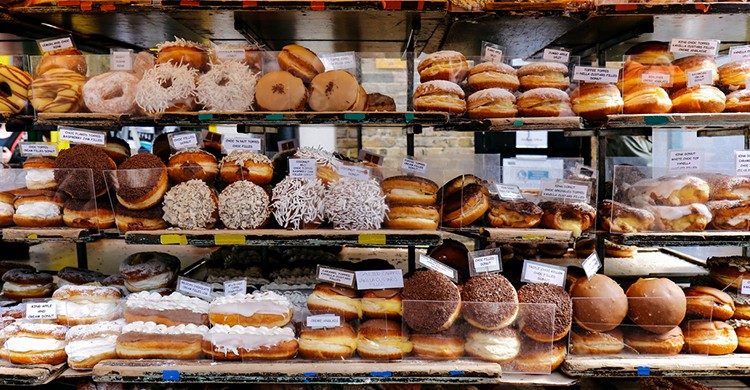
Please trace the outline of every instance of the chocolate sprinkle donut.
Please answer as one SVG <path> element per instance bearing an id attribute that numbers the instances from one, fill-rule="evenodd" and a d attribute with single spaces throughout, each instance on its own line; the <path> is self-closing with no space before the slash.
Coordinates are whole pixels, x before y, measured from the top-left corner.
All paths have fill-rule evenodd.
<path id="1" fill-rule="evenodd" d="M 483 329 L 499 329 L 510 325 L 515 319 L 518 313 L 518 296 L 513 286 L 502 274 L 492 273 L 478 275 L 469 279 L 467 283 L 461 288 L 462 312 L 467 321 Z"/>
<path id="2" fill-rule="evenodd" d="M 124 161 L 118 168 L 117 177 L 117 194 L 123 199 L 127 201 L 132 201 L 140 199 L 150 194 L 157 185 L 162 174 L 166 173 L 166 166 L 158 157 L 152 154 L 142 153 L 133 156 Z M 129 170 L 139 170 L 134 172 L 129 172 Z"/>
<path id="3" fill-rule="evenodd" d="M 546 283 L 533 283 L 522 286 L 518 291 L 518 296 L 521 306 L 519 322 L 524 332 L 530 337 L 534 338 L 530 333 L 540 334 L 558 340 L 566 335 L 572 324 L 572 301 L 568 293 L 561 287 Z M 555 304 L 554 317 L 554 321 L 550 321 L 551 312 L 547 309 L 533 304 Z"/>
<path id="4" fill-rule="evenodd" d="M 55 169 L 54 174 L 56 182 L 60 184 L 58 188 L 76 199 L 92 199 L 104 194 L 107 189 L 103 171 L 117 169 L 114 161 L 100 148 L 89 145 L 76 145 L 71 148 L 60 151 L 55 161 Z M 86 169 L 93 169 L 93 182 L 91 177 Z"/>
<path id="5" fill-rule="evenodd" d="M 456 313 L 460 307 L 460 292 L 457 286 L 444 275 L 432 270 L 421 269 L 416 271 L 409 277 L 404 280 L 404 287 L 402 292 L 403 312 L 403 317 L 409 327 L 416 332 L 430 334 L 439 332 L 448 329 L 457 317 Z"/>
<path id="6" fill-rule="evenodd" d="M 2 277 L 2 282 L 9 282 L 22 285 L 41 285 L 50 284 L 54 281 L 52 275 L 45 273 L 23 269 L 13 269 L 6 272 Z"/>

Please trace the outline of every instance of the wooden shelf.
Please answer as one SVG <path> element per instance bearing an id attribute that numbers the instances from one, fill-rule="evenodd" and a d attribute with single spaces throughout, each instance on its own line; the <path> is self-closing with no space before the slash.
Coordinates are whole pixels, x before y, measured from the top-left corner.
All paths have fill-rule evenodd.
<path id="1" fill-rule="evenodd" d="M 460 118 L 454 118 L 445 124 L 436 126 L 435 130 L 446 131 L 479 132 L 527 131 L 530 130 L 577 130 L 583 128 L 583 120 L 579 117 L 545 117 L 543 118 L 498 118 L 482 120 L 475 120 Z"/>
<path id="2" fill-rule="evenodd" d="M 89 242 L 94 240 L 99 236 L 99 232 L 94 230 L 64 227 L 42 228 L 9 227 L 2 229 L 2 240 L 12 242 L 19 242 L 36 243 L 44 241 L 60 241 L 83 242 Z"/>
<path id="3" fill-rule="evenodd" d="M 750 113 L 741 113 L 687 114 L 671 113 L 669 114 L 632 114 L 610 115 L 607 122 L 606 126 L 610 128 L 621 128 L 644 127 L 654 128 L 667 127 L 677 127 L 700 128 L 708 127 L 721 129 L 742 127 L 750 125 Z"/>
<path id="4" fill-rule="evenodd" d="M 703 231 L 701 232 L 651 232 L 620 234 L 613 234 L 609 237 L 614 241 L 627 245 L 646 247 L 675 246 L 746 246 L 750 240 L 750 232 L 722 231 Z"/>
<path id="5" fill-rule="evenodd" d="M 568 355 L 562 366 L 562 371 L 569 375 L 576 377 L 598 377 L 596 378 L 651 376 L 704 377 L 727 377 L 750 376 L 750 354 L 737 354 L 718 356 L 714 356 L 687 354 L 668 356 L 661 356 L 629 354 L 610 356 L 582 356 Z"/>
<path id="6" fill-rule="evenodd" d="M 630 3 L 622 1 L 623 4 L 613 4 L 599 5 L 595 7 L 595 12 L 600 15 L 621 15 L 644 14 L 649 15 L 672 14 L 729 14 L 746 13 L 750 12 L 750 3 L 734 1 L 728 2 L 704 2 L 688 3 L 676 1 L 671 3 L 659 4 L 648 3 L 640 4 Z"/>
<path id="7" fill-rule="evenodd" d="M 4 361 L 0 361 L 0 382 L 4 385 L 29 386 L 34 386 L 43 385 L 49 383 L 58 377 L 65 369 L 66 364 L 54 365 L 17 365 Z"/>
<path id="8" fill-rule="evenodd" d="M 575 239 L 570 231 L 565 231 L 549 229 L 526 229 L 504 228 L 469 227 L 467 228 L 443 228 L 444 231 L 460 235 L 476 238 L 482 238 L 492 242 L 509 243 L 543 244 L 556 243 L 573 243 Z"/>

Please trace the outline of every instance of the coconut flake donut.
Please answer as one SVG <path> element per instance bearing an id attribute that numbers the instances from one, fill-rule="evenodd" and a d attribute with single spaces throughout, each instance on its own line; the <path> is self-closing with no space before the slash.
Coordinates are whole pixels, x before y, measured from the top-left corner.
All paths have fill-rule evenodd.
<path id="1" fill-rule="evenodd" d="M 134 112 L 136 108 L 135 97 L 136 87 L 139 81 L 137 77 L 131 73 L 120 71 L 109 72 L 93 77 L 87 81 L 83 88 L 83 93 L 84 101 L 89 110 L 94 113 L 117 113 L 117 114 Z"/>
<path id="2" fill-rule="evenodd" d="M 308 227 L 315 227 L 321 223 L 324 219 L 324 200 L 326 192 L 325 184 L 319 179 L 311 179 L 287 177 L 274 187 L 272 193 L 271 204 L 274 216 L 278 224 L 284 228 L 298 229 Z"/>
<path id="3" fill-rule="evenodd" d="M 156 113 L 174 111 L 191 111 L 195 106 L 194 96 L 198 74 L 197 70 L 186 65 L 178 65 L 168 62 L 158 64 L 144 72 L 143 78 L 139 81 L 136 87 L 135 101 L 146 113 Z"/>
<path id="4" fill-rule="evenodd" d="M 355 230 L 379 229 L 384 221 L 388 207 L 377 179 L 361 180 L 349 177 L 343 177 L 329 186 L 329 191 L 324 200 L 324 206 L 327 219 L 331 221 L 336 229 Z"/>
<path id="5" fill-rule="evenodd" d="M 249 111 L 254 104 L 255 88 L 257 77 L 246 64 L 234 61 L 227 61 L 217 64 L 212 64 L 210 70 L 199 77 L 196 92 L 198 103 L 202 104 L 206 110 L 215 111 Z"/>

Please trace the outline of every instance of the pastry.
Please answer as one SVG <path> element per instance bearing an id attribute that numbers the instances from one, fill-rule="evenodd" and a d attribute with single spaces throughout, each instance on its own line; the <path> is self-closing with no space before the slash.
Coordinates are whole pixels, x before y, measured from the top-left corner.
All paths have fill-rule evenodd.
<path id="1" fill-rule="evenodd" d="M 742 320 L 750 320 L 750 297 L 732 292 L 725 292 L 733 299 L 734 312 L 732 318 Z"/>
<path id="2" fill-rule="evenodd" d="M 396 104 L 393 98 L 379 93 L 367 93 L 367 102 L 364 111 L 371 112 L 395 112 L 397 109 Z"/>
<path id="3" fill-rule="evenodd" d="M 251 294 L 226 296 L 217 298 L 211 302 L 208 313 L 211 324 L 215 325 L 267 327 L 283 327 L 291 321 L 293 313 L 293 308 L 291 303 L 286 297 L 270 291 L 264 292 L 257 291 Z"/>
<path id="4" fill-rule="evenodd" d="M 467 186 L 471 184 L 475 184 L 483 186 L 488 186 L 488 182 L 472 174 L 462 174 L 452 179 L 442 186 L 438 191 L 438 203 L 443 203 L 443 199 L 446 199 L 462 191 Z"/>
<path id="5" fill-rule="evenodd" d="M 669 43 L 657 41 L 645 41 L 637 44 L 628 49 L 625 54 L 631 60 L 647 65 L 662 65 L 669 64 L 674 60 L 674 56 L 669 47 Z"/>
<path id="6" fill-rule="evenodd" d="M 30 74 L 14 66 L 2 64 L 0 67 L 0 83 L 8 87 L 2 97 L 0 97 L 0 112 L 8 114 L 17 114 L 24 110 L 28 104 L 30 96 L 30 86 L 32 79 Z"/>
<path id="7" fill-rule="evenodd" d="M 13 215 L 13 223 L 18 226 L 23 227 L 48 227 L 61 226 L 63 222 L 62 208 L 63 204 L 62 199 L 59 195 L 52 191 L 41 190 L 43 191 L 32 191 L 16 197 L 13 204 L 15 211 Z"/>
<path id="8" fill-rule="evenodd" d="M 258 185 L 262 186 L 270 183 L 273 177 L 273 165 L 271 160 L 263 154 L 242 150 L 234 150 L 222 159 L 219 165 L 219 174 L 221 178 L 225 183 L 230 184 L 242 180 L 246 180 Z"/>
<path id="9" fill-rule="evenodd" d="M 107 196 L 92 200 L 68 199 L 63 205 L 63 221 L 66 226 L 75 228 L 94 229 L 107 229 L 115 226 L 115 218 L 113 210 L 108 197 Z"/>
<path id="10" fill-rule="evenodd" d="M 304 110 L 308 96 L 308 92 L 304 85 L 302 80 L 285 71 L 275 71 L 264 74 L 258 80 L 255 87 L 255 101 L 261 111 L 300 111 Z"/>
<path id="11" fill-rule="evenodd" d="M 583 84 L 572 91 L 571 96 L 572 109 L 575 114 L 587 119 L 606 119 L 607 115 L 612 115 L 621 113 L 624 105 L 620 92 L 617 87 L 611 84 L 592 83 L 590 84 Z"/>
<path id="12" fill-rule="evenodd" d="M 727 293 L 712 287 L 702 286 L 696 286 L 683 289 L 687 300 L 686 315 L 697 318 L 711 319 L 723 321 L 733 317 L 735 308 L 734 301 Z"/>
<path id="13" fill-rule="evenodd" d="M 362 293 L 361 301 L 363 317 L 373 319 L 387 319 L 392 320 L 401 318 L 402 313 L 402 303 L 401 290 L 392 288 L 391 289 L 369 290 Z"/>
<path id="14" fill-rule="evenodd" d="M 613 279 L 601 274 L 596 274 L 589 278 L 580 278 L 569 288 L 573 304 L 573 318 L 578 326 L 588 331 L 603 332 L 609 331 L 618 327 L 627 315 L 628 309 L 628 299 L 622 288 Z"/>
<path id="15" fill-rule="evenodd" d="M 318 283 L 313 291 L 307 299 L 307 306 L 310 311 L 315 314 L 336 314 L 346 321 L 362 318 L 362 305 L 355 290 L 351 288 L 327 283 Z"/>
<path id="16" fill-rule="evenodd" d="M 712 175 L 707 179 L 710 189 L 710 200 L 750 200 L 750 177 L 738 176 L 731 176 L 716 174 L 718 175 Z"/>
<path id="17" fill-rule="evenodd" d="M 177 185 L 173 187 L 165 194 L 163 204 L 164 220 L 172 225 L 176 226 L 183 229 L 207 229 L 213 227 L 218 218 L 218 194 L 204 182 L 200 180 L 195 179 Z"/>
<path id="18" fill-rule="evenodd" d="M 479 184 L 467 184 L 461 191 L 443 199 L 442 206 L 442 221 L 445 226 L 450 227 L 457 228 L 469 226 L 483 217 L 489 208 L 489 195 L 487 189 L 483 186 Z"/>
<path id="19" fill-rule="evenodd" d="M 312 180 L 297 178 L 287 177 L 275 185 L 272 191 L 270 208 L 276 221 L 281 227 L 291 229 L 299 229 L 307 227 L 314 227 L 322 223 L 324 216 L 324 199 L 326 195 L 326 188 L 320 179 Z"/>
<path id="20" fill-rule="evenodd" d="M 440 220 L 440 214 L 435 206 L 421 206 L 399 205 L 391 205 L 388 210 L 386 219 L 384 223 L 385 228 L 400 230 L 437 230 Z"/>
<path id="21" fill-rule="evenodd" d="M 127 141 L 120 138 L 107 135 L 103 148 L 105 152 L 118 166 L 131 156 L 130 146 Z"/>
<path id="22" fill-rule="evenodd" d="M 170 156 L 167 167 L 169 178 L 176 184 L 182 183 L 194 179 L 202 180 L 206 182 L 210 182 L 218 175 L 219 171 L 217 160 L 213 154 L 200 149 L 193 149 L 192 148 L 178 151 Z"/>
<path id="23" fill-rule="evenodd" d="M 652 230 L 655 223 L 655 215 L 646 209 L 632 207 L 610 200 L 604 200 L 601 205 L 599 212 L 601 223 L 601 228 L 605 231 L 616 233 L 632 233 Z"/>
<path id="24" fill-rule="evenodd" d="M 103 171 L 116 169 L 116 164 L 102 148 L 90 145 L 76 145 L 68 149 L 61 150 L 55 160 L 55 167 L 54 176 L 60 190 L 77 199 L 90 200 L 104 195 L 107 191 L 107 186 Z"/>
<path id="25" fill-rule="evenodd" d="M 412 351 L 413 346 L 400 323 L 384 319 L 371 319 L 361 324 L 358 329 L 357 338 L 357 352 L 360 357 L 364 359 L 383 360 L 396 360 L 401 359 L 407 355 Z"/>
<path id="26" fill-rule="evenodd" d="M 432 111 L 445 112 L 453 114 L 463 114 L 466 110 L 465 94 L 459 85 L 446 80 L 435 80 L 422 83 L 415 90 L 413 97 L 413 105 L 415 111 Z"/>
<path id="27" fill-rule="evenodd" d="M 627 327 L 624 333 L 624 341 L 626 346 L 641 354 L 675 355 L 680 353 L 685 343 L 683 333 L 680 327 L 675 327 L 660 334 L 650 332 L 637 327 Z"/>
<path id="28" fill-rule="evenodd" d="M 712 216 L 711 225 L 714 229 L 721 230 L 746 231 L 750 230 L 750 200 L 723 200 L 719 201 L 711 201 L 706 204 Z"/>
<path id="29" fill-rule="evenodd" d="M 184 324 L 173 326 L 168 326 L 151 322 L 138 322 L 127 323 L 123 326 L 121 335 L 116 338 L 116 351 L 119 359 L 166 359 L 189 360 L 200 358 L 202 352 L 201 344 L 209 329 L 205 325 Z"/>
<path id="30" fill-rule="evenodd" d="M 415 356 L 422 359 L 433 360 L 454 360 L 459 358 L 464 355 L 465 349 L 464 347 L 463 326 L 455 325 L 447 330 L 439 333 L 426 334 L 420 333 L 415 333 L 411 334 L 410 339 L 413 345 L 413 351 Z"/>
<path id="31" fill-rule="evenodd" d="M 525 91 L 540 88 L 558 89 L 564 91 L 569 88 L 570 82 L 568 76 L 568 65 L 555 62 L 537 62 L 525 65 L 518 69 L 517 73 L 520 83 L 520 90 Z"/>
<path id="32" fill-rule="evenodd" d="M 132 71 L 135 76 L 139 79 L 141 79 L 146 71 L 154 67 L 156 62 L 156 57 L 149 51 L 145 50 L 137 53 L 133 58 Z"/>
<path id="33" fill-rule="evenodd" d="M 357 332 L 348 323 L 344 322 L 340 326 L 331 328 L 311 328 L 303 325 L 299 334 L 299 352 L 302 357 L 306 359 L 323 360 L 344 360 L 352 357 L 357 348 Z"/>
<path id="34" fill-rule="evenodd" d="M 32 190 L 53 190 L 58 187 L 54 175 L 55 162 L 53 158 L 38 156 L 27 157 L 23 164 L 23 168 L 25 173 L 25 180 L 26 188 Z"/>
<path id="35" fill-rule="evenodd" d="M 466 334 L 465 351 L 467 355 L 472 356 L 481 360 L 499 363 L 509 363 L 520 353 L 521 345 L 521 340 L 517 331 L 510 327 L 496 330 L 487 330 L 473 329 Z"/>
<path id="36" fill-rule="evenodd" d="M 308 105 L 313 111 L 320 112 L 328 112 L 347 111 L 352 110 L 357 111 L 361 111 L 364 107 L 366 103 L 366 92 L 363 97 L 360 93 L 360 87 L 356 78 L 348 72 L 343 70 L 333 70 L 319 74 L 313 78 L 310 87 L 310 95 L 308 101 Z"/>
<path id="37" fill-rule="evenodd" d="M 633 204 L 653 204 L 661 206 L 684 206 L 696 203 L 704 203 L 709 200 L 710 188 L 708 183 L 704 180 L 694 176 L 679 176 L 675 177 L 663 177 L 656 179 L 648 179 L 639 181 L 628 188 L 627 195 Z"/>
<path id="38" fill-rule="evenodd" d="M 242 112 L 251 111 L 254 103 L 255 89 L 258 78 L 248 65 L 235 61 L 227 61 L 220 63 L 212 63 L 208 72 L 199 76 L 197 81 L 195 93 L 197 103 L 203 106 L 205 110 L 223 112 Z"/>
<path id="39" fill-rule="evenodd" d="M 163 295 L 156 292 L 143 291 L 128 295 L 125 305 L 124 317 L 127 322 L 152 322 L 169 326 L 174 326 L 182 324 L 209 325 L 209 303 L 199 298 L 189 297 L 178 292 L 174 292 L 168 295 Z"/>
<path id="40" fill-rule="evenodd" d="M 631 246 L 619 244 L 609 240 L 605 240 L 605 257 L 624 258 L 630 258 L 634 257 L 637 252 L 638 248 L 635 246 Z"/>
<path id="41" fill-rule="evenodd" d="M 3 358 L 14 364 L 29 365 L 36 365 L 40 364 L 53 365 L 64 363 L 67 357 L 65 351 L 65 335 L 68 330 L 66 326 L 50 324 L 15 322 L 6 332 L 7 337 L 3 349 Z"/>
<path id="42" fill-rule="evenodd" d="M 157 46 L 157 54 L 155 62 L 157 65 L 167 63 L 171 63 L 177 65 L 184 65 L 202 72 L 208 71 L 209 61 L 208 50 L 203 45 L 176 37 L 174 41 L 164 42 Z"/>
<path id="43" fill-rule="evenodd" d="M 57 319 L 58 323 L 70 326 L 91 324 L 96 322 L 113 320 L 120 317 L 122 310 L 120 305 L 120 301 L 122 297 L 121 292 L 115 287 L 66 285 L 57 289 L 52 295 L 52 300 L 56 302 L 57 314 Z"/>
<path id="44" fill-rule="evenodd" d="M 395 205 L 393 204 L 416 206 L 420 205 L 425 206 L 431 206 L 436 204 L 437 199 L 438 185 L 430 179 L 417 176 L 400 175 L 394 176 L 384 179 L 381 183 L 382 190 L 385 195 L 386 202 L 390 205 Z"/>
<path id="45" fill-rule="evenodd" d="M 552 229 L 571 231 L 574 237 L 578 237 L 593 226 L 596 218 L 596 210 L 591 206 L 583 202 L 571 203 L 565 203 L 549 201 L 539 203 L 539 207 L 543 210 L 543 215 L 541 221 L 541 226 Z"/>
<path id="46" fill-rule="evenodd" d="M 123 233 L 130 231 L 145 230 L 158 230 L 165 229 L 169 226 L 163 218 L 164 214 L 162 206 L 158 205 L 144 210 L 130 210 L 119 204 L 115 204 L 115 223 L 119 231 Z"/>
<path id="47" fill-rule="evenodd" d="M 726 97 L 723 92 L 717 88 L 709 85 L 699 85 L 681 89 L 671 94 L 672 104 L 672 112 L 683 113 L 718 113 L 723 112 L 726 104 Z"/>
<path id="48" fill-rule="evenodd" d="M 681 69 L 668 63 L 660 65 L 645 65 L 632 60 L 627 60 L 624 65 L 622 78 L 617 87 L 625 94 L 636 87 L 642 85 L 648 85 L 660 87 L 666 90 L 671 89 L 673 85 L 673 81 L 678 73 L 683 73 Z"/>
<path id="49" fill-rule="evenodd" d="M 460 315 L 461 306 L 459 289 L 453 282 L 444 275 L 432 270 L 421 269 L 404 279 L 404 287 L 402 291 L 403 307 L 403 318 L 406 324 L 416 333 L 423 333 L 428 334 L 437 333 L 449 329 Z"/>
<path id="50" fill-rule="evenodd" d="M 605 332 L 599 332 L 575 329 L 571 333 L 571 355 L 612 355 L 621 353 L 625 347 L 623 333 L 618 327 Z"/>
<path id="51" fill-rule="evenodd" d="M 267 193 L 263 188 L 249 181 L 238 181 L 227 186 L 219 195 L 218 210 L 219 208 L 219 216 L 222 222 L 227 228 L 234 229 L 253 229 L 262 227 L 270 218 L 269 201 L 269 197 Z"/>
<path id="52" fill-rule="evenodd" d="M 144 210 L 158 205 L 161 201 L 168 188 L 168 178 L 166 166 L 159 158 L 152 154 L 142 153 L 133 156 L 122 162 L 114 175 L 116 179 L 115 184 L 117 201 L 124 207 L 132 210 Z"/>
<path id="53" fill-rule="evenodd" d="M 515 289 L 505 277 L 498 273 L 477 274 L 471 278 L 461 288 L 462 312 L 464 320 L 476 328 L 487 330 L 495 330 L 505 328 L 514 322 L 518 314 L 519 309 L 518 302 L 518 296 Z"/>
<path id="54" fill-rule="evenodd" d="M 700 320 L 691 320 L 686 322 L 682 325 L 685 342 L 684 348 L 686 352 L 695 354 L 718 355 L 725 355 L 734 352 L 738 345 L 738 338 L 733 327 L 722 321 Z"/>
<path id="55" fill-rule="evenodd" d="M 487 62 L 483 62 L 471 68 L 468 78 L 468 86 L 475 91 L 494 88 L 501 88 L 511 92 L 516 91 L 519 87 L 520 83 L 515 69 L 508 65 L 501 63 Z"/>
<path id="56" fill-rule="evenodd" d="M 513 361 L 516 370 L 525 373 L 531 373 L 546 374 L 556 370 L 563 362 L 567 354 L 566 343 L 561 341 L 556 342 L 550 345 L 549 343 L 541 343 L 531 340 L 523 339 L 520 353 Z"/>
<path id="57" fill-rule="evenodd" d="M 332 223 L 335 229 L 358 230 L 379 229 L 384 221 L 388 208 L 377 179 L 361 180 L 349 177 L 344 177 L 330 185 L 328 193 L 324 199 L 324 206 L 326 218 Z"/>
<path id="58" fill-rule="evenodd" d="M 481 90 L 470 95 L 467 100 L 468 117 L 475 119 L 506 118 L 511 117 L 515 117 L 518 112 L 515 104 L 516 100 L 515 96 L 510 92 L 501 88 L 491 88 Z"/>
<path id="59" fill-rule="evenodd" d="M 730 112 L 750 112 L 750 90 L 742 89 L 730 93 L 726 96 L 725 111 Z"/>
<path id="60" fill-rule="evenodd" d="M 182 112 L 193 111 L 196 107 L 195 94 L 198 71 L 187 63 L 173 62 L 160 62 L 157 58 L 157 65 L 145 71 L 143 76 L 136 86 L 135 100 L 139 107 L 148 114 L 168 112 Z"/>
<path id="61" fill-rule="evenodd" d="M 671 280 L 664 278 L 640 278 L 627 289 L 626 293 L 629 299 L 628 316 L 633 322 L 649 332 L 660 334 L 668 332 L 680 324 L 685 317 L 686 311 L 686 300 L 684 292 Z"/>
<path id="62" fill-rule="evenodd" d="M 519 321 L 521 329 L 529 338 L 541 342 L 551 342 L 560 340 L 566 336 L 571 329 L 573 308 L 570 296 L 562 287 L 546 283 L 526 284 L 517 291 L 520 304 Z M 554 303 L 554 308 L 549 305 Z"/>
<path id="63" fill-rule="evenodd" d="M 121 334 L 121 329 L 124 324 L 123 320 L 100 322 L 93 324 L 72 326 L 67 332 L 65 338 L 66 345 L 65 350 L 67 357 L 68 366 L 75 370 L 85 370 L 92 369 L 99 361 L 118 358 L 115 349 L 117 337 Z"/>
<path id="64" fill-rule="evenodd" d="M 5 192 L 0 192 L 0 227 L 10 226 L 14 224 L 13 217 L 15 212 L 14 203 L 15 199 L 15 195 Z"/>
<path id="65" fill-rule="evenodd" d="M 81 111 L 84 107 L 83 96 L 83 88 L 86 78 L 78 73 L 73 71 L 62 68 L 53 68 L 40 75 L 33 80 L 31 84 L 31 103 L 37 113 L 73 113 Z"/>
<path id="66" fill-rule="evenodd" d="M 337 156 L 321 147 L 299 147 L 294 153 L 294 158 L 305 159 L 313 159 L 316 161 L 317 177 L 319 179 L 328 186 L 337 181 L 341 178 L 337 168 L 342 162 Z"/>
<path id="67" fill-rule="evenodd" d="M 87 75 L 87 63 L 85 58 L 81 51 L 75 48 L 71 47 L 70 48 L 60 49 L 44 53 L 36 67 L 36 75 L 43 75 L 53 69 L 59 69 L 71 71 L 83 76 Z"/>
<path id="68" fill-rule="evenodd" d="M 532 202 L 523 200 L 513 201 L 500 200 L 496 198 L 491 198 L 489 210 L 486 215 L 487 220 L 492 227 L 499 228 L 534 228 L 540 224 L 543 213 L 542 209 Z"/>
<path id="69" fill-rule="evenodd" d="M 738 345 L 736 351 L 746 353 L 750 352 L 750 321 L 738 319 L 733 319 L 726 321 L 726 324 L 734 328 L 734 330 L 738 340 Z"/>
<path id="70" fill-rule="evenodd" d="M 654 85 L 642 84 L 624 91 L 623 99 L 624 103 L 623 108 L 623 113 L 628 114 L 648 114 L 667 113 L 671 111 L 672 107 L 672 101 L 667 93 L 662 87 Z"/>
<path id="71" fill-rule="evenodd" d="M 53 289 L 53 277 L 49 274 L 21 268 L 17 268 L 5 272 L 2 276 L 3 285 L 2 290 L 3 297 L 13 300 L 18 300 L 49 297 L 52 293 Z"/>
<path id="72" fill-rule="evenodd" d="M 89 79 L 83 86 L 83 100 L 87 108 L 94 113 L 117 114 L 128 114 L 136 112 L 137 106 L 135 99 L 136 87 L 139 80 L 136 76 L 129 72 L 121 71 L 112 71 L 95 76 Z"/>
<path id="73" fill-rule="evenodd" d="M 523 93 L 518 97 L 516 102 L 520 116 L 529 117 L 559 117 L 574 116 L 568 94 L 558 89 L 550 88 L 535 88 Z"/>
<path id="74" fill-rule="evenodd" d="M 680 69 L 682 71 L 676 73 L 672 80 L 673 86 L 676 89 L 681 89 L 686 87 L 688 83 L 688 73 L 710 70 L 713 74 L 712 79 L 712 84 L 716 84 L 719 80 L 719 72 L 714 57 L 706 55 L 691 55 L 686 57 L 680 58 L 673 61 L 672 64 Z"/>
<path id="75" fill-rule="evenodd" d="M 741 289 L 741 284 L 743 279 L 750 279 L 750 263 L 747 258 L 740 256 L 730 256 L 726 257 L 711 257 L 707 259 L 706 264 L 709 269 L 709 277 L 715 281 L 721 287 L 726 286 L 737 291 Z"/>
<path id="76" fill-rule="evenodd" d="M 455 51 L 445 50 L 430 54 L 420 61 L 417 67 L 420 77 L 420 82 L 424 83 L 435 80 L 442 80 L 454 83 L 459 83 L 463 81 L 469 72 L 469 65 L 464 55 Z"/>
<path id="77" fill-rule="evenodd" d="M 308 83 L 312 81 L 315 76 L 325 71 L 324 65 L 315 53 L 305 47 L 294 44 L 284 46 L 278 55 L 277 60 L 280 67 L 284 70 Z"/>
<path id="78" fill-rule="evenodd" d="M 733 61 L 735 62 L 730 62 L 723 65 L 718 68 L 719 84 L 723 88 L 729 91 L 743 90 L 747 88 L 746 83 L 747 78 L 750 77 L 750 62 L 746 61 Z"/>
<path id="79" fill-rule="evenodd" d="M 288 327 L 264 327 L 215 325 L 205 334 L 202 344 L 203 353 L 216 361 L 244 361 L 256 359 L 269 360 L 276 360 L 291 359 L 297 354 L 298 344 L 293 329 Z"/>
<path id="80" fill-rule="evenodd" d="M 656 226 L 657 230 L 670 231 L 703 231 L 712 219 L 712 214 L 706 205 L 697 203 L 685 206 L 653 206 L 648 209 L 656 215 Z"/>
<path id="81" fill-rule="evenodd" d="M 130 292 L 135 292 L 160 289 L 170 286 L 175 282 L 180 266 L 180 262 L 178 258 L 169 254 L 157 252 L 139 252 L 129 256 L 120 264 L 119 271 L 123 276 L 125 285 Z"/>

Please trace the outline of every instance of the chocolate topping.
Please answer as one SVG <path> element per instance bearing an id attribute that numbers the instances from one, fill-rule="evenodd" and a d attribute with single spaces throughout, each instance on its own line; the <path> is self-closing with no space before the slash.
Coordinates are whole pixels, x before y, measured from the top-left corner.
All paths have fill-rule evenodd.
<path id="1" fill-rule="evenodd" d="M 101 284 L 104 286 L 114 286 L 112 285 L 120 286 L 124 285 L 124 279 L 122 274 L 118 273 L 107 277 L 105 279 L 101 280 Z"/>
<path id="2" fill-rule="evenodd" d="M 54 174 L 56 182 L 59 183 L 59 188 L 73 197 L 79 199 L 91 199 L 106 192 L 106 185 L 103 170 L 111 170 L 116 168 L 114 161 L 109 158 L 103 149 L 89 145 L 76 145 L 71 148 L 60 151 L 55 161 L 55 170 Z M 89 173 L 88 169 L 93 169 L 93 183 L 92 177 Z"/>
<path id="3" fill-rule="evenodd" d="M 519 321 L 524 329 L 527 327 L 534 332 L 552 336 L 555 335 L 556 340 L 561 333 L 566 333 L 572 323 L 572 302 L 570 297 L 566 291 L 561 287 L 555 285 L 544 283 L 539 284 L 527 284 L 521 287 L 518 291 L 518 297 L 521 304 L 521 317 Z M 550 330 L 550 310 L 536 305 L 522 305 L 525 304 L 555 304 L 553 327 Z"/>
<path id="4" fill-rule="evenodd" d="M 461 288 L 462 310 L 465 318 L 489 328 L 496 328 L 513 320 L 518 313 L 518 297 L 516 291 L 508 280 L 500 274 L 483 274 L 470 278 L 466 284 Z"/>
<path id="5" fill-rule="evenodd" d="M 158 205 L 151 208 L 140 210 L 131 210 L 126 208 L 118 203 L 115 207 L 115 214 L 127 217 L 139 218 L 150 219 L 162 219 L 164 213 L 161 205 Z"/>
<path id="6" fill-rule="evenodd" d="M 58 273 L 59 278 L 76 285 L 81 285 L 96 282 L 100 282 L 104 280 L 106 276 L 100 272 L 84 269 L 72 267 L 63 267 Z"/>
<path id="7" fill-rule="evenodd" d="M 157 252 L 139 252 L 127 257 L 120 266 L 120 271 L 124 278 L 132 280 L 140 280 L 166 272 L 176 273 L 180 268 L 180 260 L 176 257 L 165 253 Z"/>
<path id="8" fill-rule="evenodd" d="M 432 270 L 419 270 L 404 280 L 404 288 L 402 292 L 403 306 L 403 317 L 409 327 L 418 333 L 437 333 L 452 325 L 450 320 L 460 305 L 460 293 L 458 287 L 444 275 Z"/>
<path id="9" fill-rule="evenodd" d="M 2 281 L 25 285 L 51 284 L 53 281 L 52 275 L 31 270 L 25 269 L 13 269 L 6 272 L 2 277 Z"/>
<path id="10" fill-rule="evenodd" d="M 113 210 L 109 199 L 107 196 L 103 196 L 94 200 L 88 199 L 83 200 L 81 199 L 76 199 L 72 198 L 65 201 L 64 206 L 65 210 L 76 211 L 88 211 L 96 209 L 107 210 Z"/>

